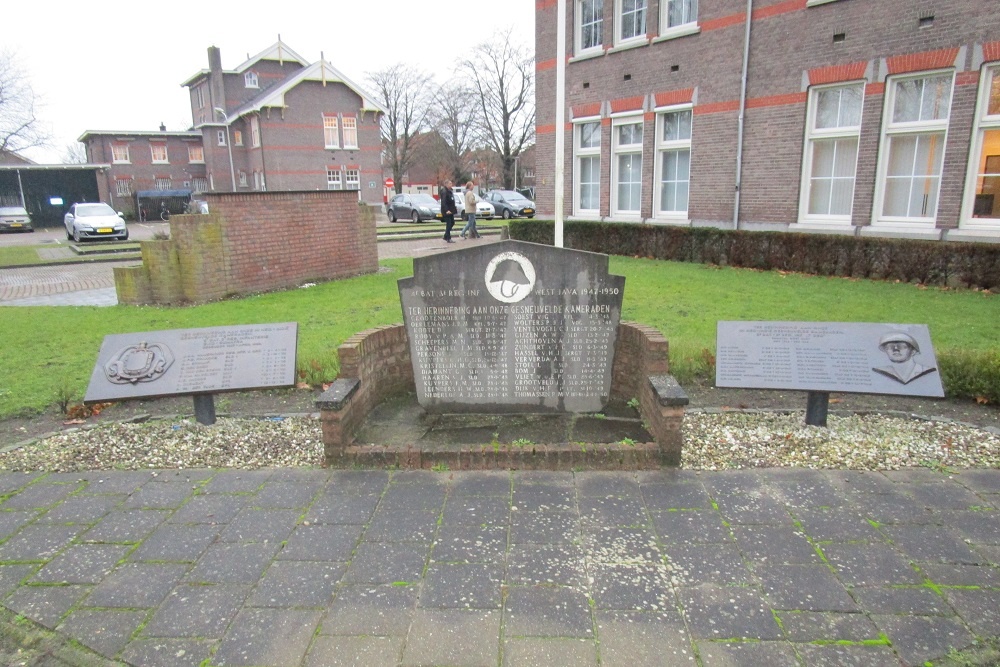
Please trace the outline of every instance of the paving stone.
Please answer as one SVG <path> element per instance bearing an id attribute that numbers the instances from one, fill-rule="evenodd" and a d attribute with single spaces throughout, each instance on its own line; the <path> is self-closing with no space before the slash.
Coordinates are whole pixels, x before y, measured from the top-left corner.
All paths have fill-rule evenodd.
<path id="1" fill-rule="evenodd" d="M 212 584 L 227 583 L 240 583 L 251 584 L 256 583 L 278 550 L 280 545 L 274 543 L 226 543 L 210 545 L 194 567 L 188 574 L 186 580 L 192 583 Z"/>
<path id="2" fill-rule="evenodd" d="M 584 524 L 593 523 L 604 526 L 610 525 L 627 526 L 646 525 L 648 521 L 647 513 L 641 497 L 637 495 L 633 497 L 603 497 L 591 496 L 581 497 L 578 502 L 581 520 Z"/>
<path id="3" fill-rule="evenodd" d="M 957 532 L 964 538 L 977 545 L 1000 545 L 1000 511 L 959 511 L 955 512 L 943 512 L 944 524 Z"/>
<path id="4" fill-rule="evenodd" d="M 113 656 L 119 653 L 125 646 L 134 632 L 145 620 L 148 612 L 133 610 L 107 610 L 79 609 L 70 613 L 56 629 L 60 633 L 74 638 L 81 643 L 105 656 Z"/>
<path id="5" fill-rule="evenodd" d="M 394 483 L 389 485 L 380 502 L 380 510 L 395 511 L 409 511 L 424 510 L 439 513 L 443 508 L 447 492 L 446 486 L 438 484 L 415 484 L 411 485 Z"/>
<path id="6" fill-rule="evenodd" d="M 879 639 L 879 631 L 871 621 L 862 613 L 811 612 L 803 611 L 780 611 L 778 615 L 782 623 L 782 627 L 788 639 L 795 642 L 836 641 L 846 641 L 859 642 Z"/>
<path id="7" fill-rule="evenodd" d="M 789 525 L 793 522 L 787 506 L 774 498 L 762 496 L 736 495 L 716 496 L 717 506 L 724 519 L 733 524 L 770 524 Z"/>
<path id="8" fill-rule="evenodd" d="M 511 474 L 505 471 L 490 472 L 485 471 L 481 472 L 471 472 L 465 473 L 453 482 L 451 494 L 452 498 L 459 498 L 471 496 L 488 496 L 509 498 L 511 494 Z"/>
<path id="9" fill-rule="evenodd" d="M 766 488 L 767 495 L 790 507 L 798 508 L 841 507 L 850 503 L 850 496 L 840 487 L 824 477 L 815 477 L 799 481 L 778 480 L 769 482 Z"/>
<path id="10" fill-rule="evenodd" d="M 856 497 L 856 494 L 867 494 L 890 493 L 895 492 L 897 485 L 883 474 L 877 471 L 845 470 L 832 470 L 826 472 L 827 479 L 846 492 L 849 496 Z"/>
<path id="11" fill-rule="evenodd" d="M 703 667 L 730 667 L 736 665 L 743 667 L 797 667 L 799 663 L 793 647 L 785 642 L 770 641 L 758 642 L 719 642 L 697 641 L 699 652 Z"/>
<path id="12" fill-rule="evenodd" d="M 857 611 L 857 606 L 844 587 L 826 565 L 794 565 L 754 564 L 754 571 L 761 581 L 762 588 L 772 608 L 789 610 L 850 612 Z"/>
<path id="13" fill-rule="evenodd" d="M 584 592 L 573 588 L 553 586 L 514 586 L 509 588 L 504 606 L 505 621 L 503 630 L 506 637 L 530 636 L 539 637 L 563 637 L 594 638 L 594 623 L 588 598 Z"/>
<path id="14" fill-rule="evenodd" d="M 886 477 L 897 484 L 936 483 L 943 484 L 949 482 L 951 475 L 945 475 L 940 472 L 920 467 L 897 469 L 882 472 Z"/>
<path id="15" fill-rule="evenodd" d="M 898 491 L 893 493 L 874 495 L 870 494 L 854 497 L 855 504 L 864 516 L 880 524 L 940 524 L 944 521 L 942 515 L 930 508 L 924 507 L 916 503 L 912 497 Z"/>
<path id="16" fill-rule="evenodd" d="M 521 486 L 543 486 L 554 487 L 575 488 L 575 477 L 564 474 L 556 471 L 536 470 L 527 470 L 525 471 L 519 471 L 513 475 L 513 480 L 516 485 Z"/>
<path id="17" fill-rule="evenodd" d="M 865 645 L 861 646 L 843 645 L 817 645 L 801 644 L 796 647 L 808 667 L 900 667 L 899 659 L 891 647 L 882 645 Z"/>
<path id="18" fill-rule="evenodd" d="M 154 479 L 148 471 L 98 471 L 81 472 L 72 474 L 87 483 L 85 488 L 81 491 L 79 495 L 102 494 L 123 494 L 128 495 L 132 494 L 145 484 Z"/>
<path id="19" fill-rule="evenodd" d="M 682 588 L 678 590 L 678 598 L 694 638 L 709 639 L 753 638 L 761 640 L 782 639 L 782 634 L 769 607 L 755 591 L 748 589 L 704 585 L 696 588 Z"/>
<path id="20" fill-rule="evenodd" d="M 273 470 L 223 470 L 218 472 L 201 488 L 201 492 L 207 494 L 249 494 L 254 493 L 262 487 L 273 475 Z"/>
<path id="21" fill-rule="evenodd" d="M 275 510 L 250 508 L 244 507 L 228 524 L 219 536 L 220 541 L 231 542 L 280 543 L 288 538 L 298 523 L 301 515 L 301 510 Z"/>
<path id="22" fill-rule="evenodd" d="M 291 482 L 318 485 L 323 488 L 329 480 L 331 471 L 326 469 L 313 467 L 286 467 L 274 469 L 271 481 L 282 482 Z"/>
<path id="23" fill-rule="evenodd" d="M 267 481 L 255 494 L 249 504 L 254 507 L 268 509 L 304 509 L 310 506 L 313 500 L 322 487 L 318 484 L 309 484 L 290 482 L 281 482 Z"/>
<path id="24" fill-rule="evenodd" d="M 882 528 L 894 545 L 916 562 L 978 563 L 979 558 L 964 542 L 958 533 L 946 527 L 927 525 L 901 525 L 897 526 L 886 526 Z"/>
<path id="25" fill-rule="evenodd" d="M 415 582 L 421 578 L 430 550 L 430 546 L 417 543 L 389 542 L 362 542 L 358 547 L 343 580 L 350 583 L 392 584 L 399 582 Z"/>
<path id="26" fill-rule="evenodd" d="M 923 564 L 919 567 L 928 579 L 940 586 L 972 586 L 992 588 L 1000 588 L 1000 568 L 987 565 L 943 564 Z"/>
<path id="27" fill-rule="evenodd" d="M 398 664 L 402 648 L 403 640 L 397 637 L 371 636 L 320 636 L 315 639 L 305 659 L 305 667 L 379 667 Z"/>
<path id="28" fill-rule="evenodd" d="M 582 542 L 585 551 L 585 555 L 589 562 L 613 564 L 618 563 L 662 563 L 663 555 L 653 532 L 645 527 L 624 527 L 616 525 L 590 524 L 585 526 Z"/>
<path id="29" fill-rule="evenodd" d="M 465 496 L 467 497 L 450 498 L 444 508 L 443 518 L 445 525 L 454 523 L 469 524 L 486 524 L 496 526 L 507 526 L 510 522 L 510 501 L 509 497 L 484 496 Z"/>
<path id="30" fill-rule="evenodd" d="M 176 509 L 186 502 L 194 492 L 192 484 L 185 482 L 165 482 L 161 483 L 147 483 L 127 498 L 123 506 L 126 509 Z"/>
<path id="31" fill-rule="evenodd" d="M 946 656 L 951 649 L 964 649 L 976 640 L 955 617 L 922 616 L 871 616 L 872 620 L 889 638 L 893 647 L 906 664 L 917 665 Z"/>
<path id="32" fill-rule="evenodd" d="M 563 544 L 561 545 L 519 545 L 512 547 L 508 553 L 508 571 L 507 578 L 510 583 L 521 584 L 556 584 L 582 586 L 587 580 L 583 550 L 577 545 Z"/>
<path id="33" fill-rule="evenodd" d="M 501 605 L 500 589 L 504 574 L 502 565 L 476 563 L 472 564 L 432 564 L 424 574 L 422 590 L 419 606 L 426 608 L 446 608 L 499 609 Z"/>
<path id="34" fill-rule="evenodd" d="M 195 562 L 216 538 L 220 529 L 219 527 L 206 524 L 190 525 L 179 525 L 163 524 L 145 539 L 142 543 L 128 558 L 132 561 Z"/>
<path id="35" fill-rule="evenodd" d="M 681 586 L 690 586 L 706 583 L 722 585 L 739 585 L 751 583 L 753 579 L 736 545 L 731 543 L 719 544 L 673 544 L 667 547 L 666 555 L 672 568 L 672 576 Z"/>
<path id="36" fill-rule="evenodd" d="M 802 532 L 795 529 L 782 526 L 734 526 L 733 531 L 737 546 L 745 558 L 753 562 L 783 564 L 815 564 L 821 562 L 818 554 Z"/>
<path id="37" fill-rule="evenodd" d="M 127 563 L 118 567 L 107 577 L 95 586 L 86 601 L 86 606 L 93 607 L 120 608 L 151 608 L 160 604 L 181 580 L 189 569 L 189 565 L 164 563 Z"/>
<path id="38" fill-rule="evenodd" d="M 588 569 L 591 579 L 590 588 L 596 609 L 608 609 L 653 612 L 675 607 L 670 569 L 662 563 L 655 565 L 642 563 L 633 565 L 623 564 L 591 564 Z"/>
<path id="39" fill-rule="evenodd" d="M 37 571 L 38 565 L 22 564 L 24 565 L 0 565 L 0 597 L 4 596 L 18 587 L 21 582 Z"/>
<path id="40" fill-rule="evenodd" d="M 70 547 L 43 567 L 33 578 L 33 582 L 55 584 L 96 584 L 102 580 L 128 552 L 129 547 L 122 545 L 82 544 Z"/>
<path id="41" fill-rule="evenodd" d="M 232 520 L 240 511 L 246 502 L 247 498 L 242 496 L 235 496 L 214 494 L 196 496 L 171 515 L 169 522 L 174 523 L 191 523 L 224 524 Z"/>
<path id="42" fill-rule="evenodd" d="M 949 615 L 953 612 L 945 600 L 931 589 L 926 587 L 855 587 L 851 592 L 859 607 L 870 614 Z"/>
<path id="43" fill-rule="evenodd" d="M 93 496 L 75 496 L 48 511 L 39 518 L 39 523 L 83 523 L 90 524 L 98 521 L 109 513 L 114 508 L 125 500 L 125 495 L 97 495 Z"/>
<path id="44" fill-rule="evenodd" d="M 516 511 L 512 513 L 510 538 L 511 544 L 565 544 L 579 541 L 581 533 L 580 519 L 578 514 L 571 512 L 558 512 L 540 511 L 534 512 Z"/>
<path id="45" fill-rule="evenodd" d="M 132 664 L 147 667 L 199 667 L 206 663 L 217 642 L 213 641 L 202 641 L 190 639 L 141 639 L 129 643 L 122 653 L 122 659 Z"/>
<path id="46" fill-rule="evenodd" d="M 992 589 L 945 589 L 944 595 L 967 625 L 978 635 L 984 637 L 1000 636 L 1000 590 Z"/>
<path id="47" fill-rule="evenodd" d="M 299 561 L 274 561 L 267 570 L 257 585 L 249 602 L 250 606 L 269 607 L 324 607 L 329 604 L 333 597 L 334 590 L 347 568 L 347 563 Z"/>
<path id="48" fill-rule="evenodd" d="M 957 484 L 946 484 L 933 483 L 929 484 L 911 484 L 905 490 L 916 502 L 919 506 L 936 510 L 964 510 L 969 508 L 983 505 L 983 499 L 968 489 Z"/>
<path id="49" fill-rule="evenodd" d="M 405 636 L 410 628 L 420 591 L 417 585 L 398 586 L 394 585 L 347 585 L 337 588 L 335 600 L 330 605 L 320 630 L 320 634 L 352 635 Z"/>
<path id="50" fill-rule="evenodd" d="M 851 506 L 833 508 L 804 508 L 796 509 L 792 512 L 801 525 L 801 530 L 815 541 L 856 542 L 872 542 L 885 541 L 885 537 L 855 508 Z"/>
<path id="51" fill-rule="evenodd" d="M 30 472 L 31 473 L 20 472 L 0 471 L 0 496 L 6 496 L 26 486 L 41 477 L 44 473 Z"/>
<path id="52" fill-rule="evenodd" d="M 978 493 L 1000 493 L 1000 474 L 995 470 L 969 469 L 960 472 L 954 479 L 955 482 L 964 486 Z"/>
<path id="53" fill-rule="evenodd" d="M 276 609 L 243 609 L 236 618 L 231 629 L 222 640 L 213 659 L 214 663 L 222 665 L 267 665 L 273 667 L 297 667 L 301 663 L 321 618 L 321 612 L 308 610 Z"/>
<path id="54" fill-rule="evenodd" d="M 975 549 L 979 555 L 982 563 L 991 565 L 995 567 L 1000 567 L 1000 546 L 976 546 Z"/>
<path id="55" fill-rule="evenodd" d="M 415 613 L 407 642 L 403 652 L 402 666 L 438 664 L 459 664 L 470 667 L 495 667 L 498 662 L 499 647 L 495 641 L 483 641 L 483 637 L 496 637 L 499 633 L 501 613 L 495 610 L 460 610 L 418 609 Z"/>
<path id="56" fill-rule="evenodd" d="M 0 512 L 0 540 L 4 539 L 16 532 L 22 527 L 36 519 L 40 514 L 36 511 L 32 510 L 22 511 L 4 511 Z"/>
<path id="57" fill-rule="evenodd" d="M 703 475 L 701 481 L 709 492 L 715 497 L 726 496 L 736 494 L 758 494 L 764 489 L 764 477 L 756 471 L 750 470 L 715 471 L 710 475 Z"/>
<path id="58" fill-rule="evenodd" d="M 516 477 L 515 482 L 512 504 L 518 512 L 568 512 L 577 510 L 577 500 L 575 488 L 557 485 L 541 484 L 518 484 Z"/>
<path id="59" fill-rule="evenodd" d="M 212 586 L 195 586 L 183 584 L 176 587 L 154 613 L 151 619 L 143 630 L 143 637 L 169 637 L 220 638 L 242 606 L 250 591 L 250 587 L 245 585 L 227 584 Z"/>
<path id="60" fill-rule="evenodd" d="M 352 525 L 320 524 L 322 525 L 298 525 L 288 539 L 283 549 L 278 553 L 277 558 L 291 560 L 332 561 L 348 561 L 360 537 L 361 527 Z"/>
<path id="61" fill-rule="evenodd" d="M 922 577 L 909 566 L 909 561 L 889 546 L 881 544 L 848 544 L 823 544 L 822 549 L 828 561 L 833 567 L 838 578 L 845 583 L 854 586 L 884 586 L 894 584 L 922 584 Z"/>
<path id="62" fill-rule="evenodd" d="M 721 515 L 716 510 L 700 510 L 696 511 L 676 511 L 652 512 L 652 524 L 661 541 L 668 543 L 716 543 L 733 541 L 729 527 L 723 523 Z"/>
<path id="63" fill-rule="evenodd" d="M 700 509 L 707 510 L 713 508 L 712 499 L 702 484 L 698 483 L 682 483 L 678 484 L 643 484 L 641 488 L 642 496 L 648 509 L 652 512 L 658 512 L 681 509 Z"/>
<path id="64" fill-rule="evenodd" d="M 55 586 L 26 586 L 20 587 L 8 598 L 4 602 L 4 606 L 48 628 L 55 628 L 68 611 L 72 608 L 91 590 L 90 586 L 81 585 Z"/>
<path id="65" fill-rule="evenodd" d="M 579 497 L 629 497 L 638 498 L 640 494 L 640 485 L 634 474 L 625 472 L 597 471 L 583 471 L 573 475 Z"/>
<path id="66" fill-rule="evenodd" d="M 544 665 L 554 667 L 571 667 L 593 665 L 598 665 L 597 648 L 593 640 L 562 638 L 547 638 L 529 637 L 527 638 L 511 638 L 504 642 L 503 665 L 513 667 L 525 665 Z"/>
<path id="67" fill-rule="evenodd" d="M 365 524 L 369 522 L 380 498 L 374 495 L 353 497 L 338 495 L 321 494 L 308 510 L 305 520 L 311 523 L 350 524 Z"/>
<path id="68" fill-rule="evenodd" d="M 46 561 L 53 557 L 82 532 L 87 528 L 83 525 L 77 524 L 68 526 L 62 525 L 30 525 L 25 527 L 0 546 L 0 561 Z"/>
<path id="69" fill-rule="evenodd" d="M 168 510 L 124 510 L 110 512 L 100 521 L 80 537 L 82 540 L 93 542 L 122 543 L 133 543 L 143 540 L 171 515 Z"/>
<path id="70" fill-rule="evenodd" d="M 377 510 L 364 534 L 364 540 L 371 542 L 410 542 L 430 544 L 433 540 L 437 531 L 440 514 L 438 510 L 401 510 L 393 511 L 382 509 Z"/>
<path id="71" fill-rule="evenodd" d="M 507 547 L 508 530 L 506 526 L 451 524 L 445 523 L 439 530 L 433 549 L 432 557 L 435 562 L 465 562 L 494 563 L 503 561 Z"/>
<path id="72" fill-rule="evenodd" d="M 596 610 L 595 615 L 602 667 L 661 667 L 669 665 L 695 664 L 695 656 L 691 641 L 683 619 L 675 609 L 666 609 L 655 613 L 647 613 L 609 610 Z"/>
<path id="73" fill-rule="evenodd" d="M 36 483 L 21 490 L 6 500 L 0 506 L 4 510 L 14 510 L 47 509 L 63 501 L 69 496 L 78 490 L 80 485 Z"/>
<path id="74" fill-rule="evenodd" d="M 348 495 L 353 497 L 367 495 L 381 495 L 389 483 L 390 475 L 385 471 L 377 471 L 335 470 L 332 471 L 324 488 L 324 494 Z"/>

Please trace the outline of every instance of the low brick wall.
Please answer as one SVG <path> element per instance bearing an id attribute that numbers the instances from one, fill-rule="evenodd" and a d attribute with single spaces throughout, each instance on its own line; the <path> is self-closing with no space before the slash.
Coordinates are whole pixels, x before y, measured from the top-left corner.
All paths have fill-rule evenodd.
<path id="1" fill-rule="evenodd" d="M 377 271 L 378 263 L 374 214 L 368 206 L 358 205 L 356 192 L 347 191 L 212 193 L 204 195 L 212 212 L 206 215 L 181 215 L 170 218 L 170 239 L 141 242 L 143 266 L 114 269 L 119 302 L 127 304 L 199 304 L 228 297 L 291 288 L 305 282 L 338 279 Z"/>
<path id="2" fill-rule="evenodd" d="M 568 443 L 539 444 L 528 448 L 502 445 L 498 448 L 484 446 L 460 450 L 422 449 L 415 444 L 403 447 L 354 444 L 355 434 L 371 411 L 386 398 L 416 391 L 407 333 L 403 324 L 380 327 L 357 333 L 339 347 L 340 376 L 317 401 L 322 421 L 326 465 L 397 466 L 407 468 L 427 468 L 444 464 L 453 469 L 533 469 L 566 470 L 582 468 L 605 469 L 640 469 L 679 464 L 682 445 L 681 427 L 687 398 L 680 386 L 668 374 L 668 342 L 655 328 L 633 323 L 620 323 L 612 373 L 611 400 L 623 402 L 638 398 L 641 413 L 655 442 L 631 445 L 603 444 L 586 447 Z"/>

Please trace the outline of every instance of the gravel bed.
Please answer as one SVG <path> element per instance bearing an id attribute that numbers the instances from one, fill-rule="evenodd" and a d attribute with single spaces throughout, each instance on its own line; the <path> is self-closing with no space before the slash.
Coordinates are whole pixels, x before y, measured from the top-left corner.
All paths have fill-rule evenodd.
<path id="1" fill-rule="evenodd" d="M 709 470 L 768 467 L 846 468 L 874 470 L 895 469 L 911 466 L 1000 468 L 1000 433 L 955 421 L 918 419 L 877 414 L 829 416 L 827 428 L 805 426 L 803 412 L 719 411 L 692 411 L 685 416 L 682 468 Z M 21 471 L 40 470 L 63 472 L 103 469 L 195 468 L 254 468 L 322 465 L 323 449 L 320 421 L 310 414 L 261 419 L 220 418 L 214 426 L 203 426 L 190 419 L 155 419 L 138 423 L 106 423 L 67 431 L 0 453 L 0 469 Z"/>

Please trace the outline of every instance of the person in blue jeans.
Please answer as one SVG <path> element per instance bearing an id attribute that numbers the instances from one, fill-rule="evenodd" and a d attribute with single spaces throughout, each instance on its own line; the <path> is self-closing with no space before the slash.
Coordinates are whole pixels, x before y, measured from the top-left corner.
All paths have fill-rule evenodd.
<path id="1" fill-rule="evenodd" d="M 480 238 L 476 226 L 476 205 L 478 200 L 473 190 L 473 182 L 469 181 L 466 185 L 466 189 L 464 195 L 464 210 L 467 218 L 467 222 L 461 233 L 462 239 L 466 238 L 468 233 L 468 238 Z"/>

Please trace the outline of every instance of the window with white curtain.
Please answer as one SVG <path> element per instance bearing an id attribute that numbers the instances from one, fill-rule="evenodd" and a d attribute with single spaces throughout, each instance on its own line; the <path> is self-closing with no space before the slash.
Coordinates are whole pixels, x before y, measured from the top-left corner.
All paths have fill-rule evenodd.
<path id="1" fill-rule="evenodd" d="M 616 0 L 617 38 L 618 43 L 646 38 L 646 20 L 647 0 Z"/>
<path id="2" fill-rule="evenodd" d="M 576 20 L 576 34 L 575 50 L 577 54 L 600 49 L 603 44 L 603 0 L 577 0 L 575 16 Z"/>
<path id="3" fill-rule="evenodd" d="M 831 86 L 816 87 L 810 90 L 807 114 L 807 125 L 803 159 L 801 223 L 820 222 L 849 225 L 852 213 L 864 91 L 863 81 Z"/>
<path id="4" fill-rule="evenodd" d="M 690 108 L 667 110 L 657 114 L 657 136 L 655 174 L 654 181 L 658 187 L 655 204 L 657 217 L 686 219 L 688 206 L 690 173 L 692 112 Z"/>
<path id="5" fill-rule="evenodd" d="M 643 123 L 641 115 L 614 120 L 612 128 L 612 213 L 626 216 L 639 217 L 641 210 L 642 182 L 642 163 Z"/>

